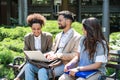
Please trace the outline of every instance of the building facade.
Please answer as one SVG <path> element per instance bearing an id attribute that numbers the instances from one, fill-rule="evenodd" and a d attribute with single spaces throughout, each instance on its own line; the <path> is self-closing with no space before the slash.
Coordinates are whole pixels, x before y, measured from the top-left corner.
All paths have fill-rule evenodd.
<path id="1" fill-rule="evenodd" d="M 26 21 L 25 21 L 28 14 L 37 12 L 38 13 L 42 14 L 48 18 L 46 19 L 56 19 L 56 15 L 55 14 L 59 11 L 63 10 L 67 10 L 71 11 L 76 14 L 76 19 L 77 21 L 81 21 L 81 19 L 86 18 L 92 16 L 102 19 L 103 11 L 103 0 L 0 0 L 0 26 L 1 24 L 10 25 L 15 24 L 24 25 Z M 109 0 L 109 4 L 110 18 L 111 25 L 115 24 L 120 26 L 120 1 L 118 0 Z"/>

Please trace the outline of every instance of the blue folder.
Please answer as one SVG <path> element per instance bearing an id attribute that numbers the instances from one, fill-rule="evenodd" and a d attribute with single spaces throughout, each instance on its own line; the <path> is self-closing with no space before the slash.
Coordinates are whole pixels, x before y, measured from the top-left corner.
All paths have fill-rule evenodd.
<path id="1" fill-rule="evenodd" d="M 77 77 L 88 78 L 96 73 L 97 73 L 98 70 L 90 70 L 88 71 L 80 71 L 75 73 L 75 77 Z M 69 70 L 68 72 L 64 72 L 67 74 L 69 74 Z"/>

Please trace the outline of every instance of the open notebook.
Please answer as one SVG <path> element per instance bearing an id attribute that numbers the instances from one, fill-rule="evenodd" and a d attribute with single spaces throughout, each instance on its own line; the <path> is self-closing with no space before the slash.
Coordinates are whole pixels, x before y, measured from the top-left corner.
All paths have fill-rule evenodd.
<path id="1" fill-rule="evenodd" d="M 45 58 L 44 54 L 40 51 L 24 51 L 24 54 L 31 60 L 42 61 L 46 62 L 50 62 L 50 60 L 49 60 L 46 58 Z"/>
<path id="2" fill-rule="evenodd" d="M 75 73 L 75 77 L 77 77 L 88 78 L 96 73 L 97 73 L 98 70 L 90 70 L 88 71 L 80 71 Z M 69 70 L 68 72 L 64 72 L 67 74 L 69 74 Z"/>

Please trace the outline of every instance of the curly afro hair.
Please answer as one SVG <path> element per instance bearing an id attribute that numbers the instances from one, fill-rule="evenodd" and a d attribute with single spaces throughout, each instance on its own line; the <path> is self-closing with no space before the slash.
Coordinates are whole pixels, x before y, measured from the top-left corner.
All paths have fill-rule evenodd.
<path id="1" fill-rule="evenodd" d="M 28 15 L 27 20 L 26 20 L 28 25 L 31 27 L 33 23 L 38 23 L 42 26 L 46 25 L 45 24 L 46 18 L 40 14 L 38 13 L 35 13 Z"/>

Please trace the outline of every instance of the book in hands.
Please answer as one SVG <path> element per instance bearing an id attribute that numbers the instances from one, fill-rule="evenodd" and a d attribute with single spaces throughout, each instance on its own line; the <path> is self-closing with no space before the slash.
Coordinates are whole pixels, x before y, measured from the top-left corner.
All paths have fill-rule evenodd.
<path id="1" fill-rule="evenodd" d="M 75 77 L 88 78 L 98 72 L 98 70 L 90 70 L 88 71 L 79 71 L 75 73 Z M 69 74 L 69 70 L 68 72 L 66 72 L 64 73 Z"/>

